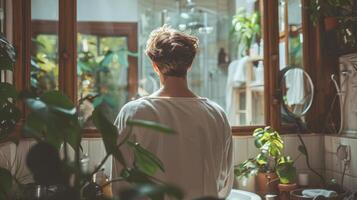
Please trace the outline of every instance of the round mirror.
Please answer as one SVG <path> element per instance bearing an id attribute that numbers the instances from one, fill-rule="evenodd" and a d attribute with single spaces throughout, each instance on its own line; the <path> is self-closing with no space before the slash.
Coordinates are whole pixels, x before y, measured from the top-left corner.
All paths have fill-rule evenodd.
<path id="1" fill-rule="evenodd" d="M 281 77 L 281 88 L 282 104 L 285 111 L 290 117 L 296 118 L 300 118 L 305 115 L 310 108 L 311 107 L 314 95 L 314 86 L 310 77 L 302 68 L 298 67 L 287 67 L 282 70 Z"/>

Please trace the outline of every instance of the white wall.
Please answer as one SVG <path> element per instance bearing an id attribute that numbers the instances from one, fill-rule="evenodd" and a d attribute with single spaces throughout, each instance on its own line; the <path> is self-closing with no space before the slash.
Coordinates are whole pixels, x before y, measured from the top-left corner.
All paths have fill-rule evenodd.
<path id="1" fill-rule="evenodd" d="M 99 1 L 95 0 L 78 0 L 77 5 L 77 15 L 78 21 L 104 21 L 127 22 L 138 22 L 138 0 L 103 0 Z M 58 0 L 32 0 L 32 19 L 51 20 L 58 20 Z"/>

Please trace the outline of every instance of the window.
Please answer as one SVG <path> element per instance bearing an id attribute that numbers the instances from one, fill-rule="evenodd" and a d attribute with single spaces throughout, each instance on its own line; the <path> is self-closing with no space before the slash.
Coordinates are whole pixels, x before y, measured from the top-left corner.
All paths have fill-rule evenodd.
<path id="1" fill-rule="evenodd" d="M 199 52 L 194 62 L 188 78 L 189 86 L 197 94 L 201 96 L 207 97 L 216 102 L 226 111 L 230 122 L 233 126 L 261 125 L 265 125 L 264 89 L 263 38 L 262 40 L 261 22 L 259 16 L 264 17 L 262 7 L 263 1 L 243 1 L 236 4 L 234 9 L 230 10 L 230 6 L 234 5 L 234 1 L 221 1 L 213 0 L 211 1 L 190 1 L 192 2 L 179 1 L 175 4 L 165 4 L 165 1 L 156 1 L 153 3 L 150 1 L 139 1 L 139 8 L 140 18 L 139 22 L 140 53 L 139 77 L 140 81 L 139 88 L 143 95 L 151 93 L 158 88 L 159 82 L 151 66 L 151 62 L 144 54 L 145 43 L 150 32 L 157 27 L 166 24 L 178 29 L 194 35 L 200 39 Z M 243 43 L 246 37 L 239 41 L 236 40 L 241 36 L 250 32 L 256 31 L 256 36 L 249 38 L 252 41 L 248 44 Z M 234 18 L 237 22 L 235 31 L 231 34 L 232 18 Z M 246 33 L 241 34 L 239 26 L 245 26 Z M 254 24 L 256 26 L 251 29 L 248 23 Z M 256 16 L 255 20 L 252 18 Z"/>
<path id="2" fill-rule="evenodd" d="M 80 117 L 86 120 L 95 106 L 102 106 L 108 110 L 107 114 L 113 120 L 123 104 L 132 99 L 149 94 L 160 86 L 158 80 L 152 69 L 150 61 L 144 54 L 145 43 L 150 31 L 163 24 L 168 24 L 183 31 L 187 31 L 200 38 L 200 49 L 188 78 L 190 86 L 196 93 L 214 100 L 227 111 L 234 131 L 238 133 L 250 133 L 255 127 L 269 124 L 278 128 L 280 114 L 279 99 L 276 95 L 279 60 L 278 1 L 257 0 L 253 1 L 215 0 L 174 1 L 170 3 L 165 0 L 142 0 L 138 1 L 110 0 L 103 2 L 92 0 L 30 0 L 15 0 L 15 4 L 24 10 L 23 16 L 16 14 L 14 25 L 14 35 L 21 33 L 23 37 L 16 37 L 16 43 L 21 53 L 16 68 L 16 80 L 26 77 L 23 81 L 16 81 L 18 88 L 31 88 L 40 94 L 47 90 L 60 89 L 80 105 Z M 237 35 L 231 34 L 233 17 L 250 18 L 259 14 L 260 18 L 255 22 L 260 26 L 257 36 L 251 39 L 249 45 L 236 41 Z M 241 12 L 241 16 L 236 16 L 237 11 Z"/>
<path id="3" fill-rule="evenodd" d="M 300 0 L 279 0 L 279 61 L 280 71 L 286 67 L 291 66 L 300 67 L 304 68 L 303 51 L 303 36 L 302 3 L 304 3 Z M 283 109 L 282 110 L 281 121 L 283 126 L 294 125 L 294 122 L 291 121 Z M 296 102 L 300 102 L 300 95 L 294 95 L 294 98 L 291 98 L 288 104 L 295 104 Z M 294 80 L 299 83 L 303 80 L 301 74 L 296 74 Z"/>

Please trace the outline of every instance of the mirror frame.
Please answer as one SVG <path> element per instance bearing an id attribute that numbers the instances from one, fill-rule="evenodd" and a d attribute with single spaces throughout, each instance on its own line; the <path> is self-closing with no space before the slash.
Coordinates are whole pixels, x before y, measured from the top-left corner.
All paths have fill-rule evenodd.
<path id="1" fill-rule="evenodd" d="M 304 116 L 305 116 L 312 106 L 315 94 L 315 87 L 313 82 L 311 78 L 308 73 L 304 70 L 304 68 L 297 66 L 289 66 L 289 65 L 284 68 L 285 69 L 280 70 L 280 76 L 279 83 L 280 87 L 279 89 L 280 91 L 280 95 L 281 105 L 288 116 L 293 118 L 295 119 L 299 119 Z M 308 81 L 312 87 L 311 88 L 312 97 L 311 100 L 304 111 L 300 114 L 302 115 L 297 115 L 289 110 L 287 106 L 284 102 L 283 99 L 283 93 L 282 95 L 283 88 L 282 90 L 283 84 L 281 83 L 285 82 L 284 78 L 286 73 L 290 70 L 292 70 L 293 69 L 299 69 L 303 71 L 304 75 L 308 80 Z"/>

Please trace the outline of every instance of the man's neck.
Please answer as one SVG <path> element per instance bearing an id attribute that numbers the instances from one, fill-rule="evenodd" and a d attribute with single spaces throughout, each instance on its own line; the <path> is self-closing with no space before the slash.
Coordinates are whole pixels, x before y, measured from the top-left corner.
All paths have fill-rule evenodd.
<path id="1" fill-rule="evenodd" d="M 153 94 L 154 96 L 173 97 L 199 97 L 191 91 L 188 86 L 187 79 L 186 77 L 181 77 L 167 76 L 161 78 L 161 89 Z"/>

